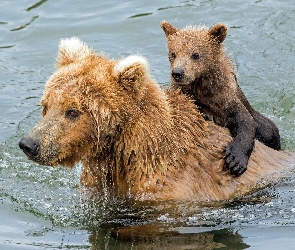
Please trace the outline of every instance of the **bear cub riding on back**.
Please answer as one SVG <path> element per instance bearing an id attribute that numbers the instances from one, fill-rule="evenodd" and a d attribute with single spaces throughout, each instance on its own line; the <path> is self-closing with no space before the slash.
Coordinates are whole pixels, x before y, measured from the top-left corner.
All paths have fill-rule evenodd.
<path id="1" fill-rule="evenodd" d="M 166 21 L 162 21 L 161 26 L 165 33 L 167 39 L 169 58 L 170 63 L 172 88 L 179 88 L 182 92 L 191 96 L 202 113 L 207 120 L 213 120 L 216 124 L 228 128 L 233 136 L 233 141 L 226 147 L 225 156 L 226 169 L 229 169 L 232 174 L 238 176 L 245 172 L 247 168 L 249 158 L 254 148 L 254 140 L 256 139 L 268 146 L 277 150 L 281 149 L 279 131 L 274 122 L 262 115 L 251 106 L 238 84 L 233 64 L 225 52 L 222 44 L 227 34 L 227 27 L 222 24 L 216 24 L 212 28 L 208 29 L 204 27 L 197 28 L 190 26 L 181 30 L 173 26 Z"/>

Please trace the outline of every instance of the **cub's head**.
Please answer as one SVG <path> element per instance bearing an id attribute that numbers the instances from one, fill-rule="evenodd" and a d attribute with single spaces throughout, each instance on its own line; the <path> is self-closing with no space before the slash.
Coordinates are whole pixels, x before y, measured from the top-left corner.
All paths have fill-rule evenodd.
<path id="1" fill-rule="evenodd" d="M 93 50 L 76 38 L 61 40 L 57 60 L 56 72 L 51 76 L 46 84 L 41 102 L 42 110 L 42 117 L 40 122 L 19 142 L 19 146 L 30 159 L 40 164 L 55 166 L 60 165 L 71 167 L 78 162 L 108 152 L 120 135 L 125 126 L 140 113 L 139 104 L 145 93 L 146 87 L 150 80 L 148 61 L 139 56 L 132 56 L 117 61 L 108 59 L 103 56 L 95 54 Z"/>
<path id="2" fill-rule="evenodd" d="M 227 29 L 225 25 L 221 24 L 217 24 L 209 29 L 203 27 L 197 28 L 190 26 L 181 30 L 173 26 L 166 21 L 162 21 L 161 26 L 165 33 L 168 45 L 168 55 L 170 63 L 172 84 L 181 85 L 188 85 L 198 81 L 203 76 L 209 73 L 211 69 L 215 67 L 218 62 L 219 57 L 222 52 L 222 44 L 227 34 Z"/>

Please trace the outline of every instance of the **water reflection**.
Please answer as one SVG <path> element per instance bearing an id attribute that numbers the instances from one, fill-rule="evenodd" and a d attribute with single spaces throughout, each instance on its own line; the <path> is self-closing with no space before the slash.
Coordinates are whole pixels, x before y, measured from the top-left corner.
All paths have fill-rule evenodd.
<path id="1" fill-rule="evenodd" d="M 122 249 L 130 249 L 130 245 L 134 249 L 179 249 L 197 249 L 208 250 L 222 248 L 240 250 L 245 249 L 249 247 L 243 240 L 240 234 L 229 229 L 211 230 L 202 229 L 205 231 L 200 233 L 201 229 L 191 228 L 170 228 L 161 224 L 151 224 L 131 226 L 123 226 L 119 224 L 109 224 L 103 226 L 100 230 L 96 231 L 96 230 L 91 231 L 89 238 L 89 242 L 91 243 L 93 249 L 103 249 L 107 246 L 109 250 L 115 247 Z M 101 237 L 102 234 L 101 229 L 105 232 L 105 237 Z M 185 233 L 182 231 L 188 231 Z"/>

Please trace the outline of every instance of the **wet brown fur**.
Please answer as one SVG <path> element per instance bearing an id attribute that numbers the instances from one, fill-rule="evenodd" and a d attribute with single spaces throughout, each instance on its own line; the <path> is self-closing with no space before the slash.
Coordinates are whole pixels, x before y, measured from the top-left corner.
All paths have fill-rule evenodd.
<path id="1" fill-rule="evenodd" d="M 124 65 L 125 60 L 110 60 L 103 56 L 95 54 L 91 49 L 78 40 L 62 42 L 60 46 L 56 72 L 48 80 L 41 102 L 43 109 L 41 122 L 26 136 L 40 144 L 39 154 L 29 158 L 44 165 L 72 167 L 81 160 L 83 167 L 81 181 L 84 185 L 96 187 L 100 190 L 106 189 L 110 193 L 118 198 L 129 197 L 146 200 L 193 200 L 200 201 L 229 199 L 246 193 L 261 185 L 261 180 L 268 177 L 272 179 L 274 174 L 294 164 L 294 157 L 287 154 L 270 149 L 258 142 L 250 159 L 248 171 L 237 179 L 223 170 L 224 163 L 223 152 L 232 138 L 227 129 L 205 121 L 191 100 L 176 90 L 162 90 L 150 76 L 148 66 L 140 59 L 136 59 Z"/>

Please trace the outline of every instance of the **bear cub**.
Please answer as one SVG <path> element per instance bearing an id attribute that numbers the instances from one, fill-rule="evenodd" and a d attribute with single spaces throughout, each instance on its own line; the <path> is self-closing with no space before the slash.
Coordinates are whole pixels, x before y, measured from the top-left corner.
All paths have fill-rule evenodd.
<path id="1" fill-rule="evenodd" d="M 232 174 L 238 176 L 245 172 L 247 168 L 248 161 L 253 149 L 255 139 L 276 150 L 280 150 L 281 146 L 280 141 L 280 135 L 277 127 L 272 121 L 253 109 L 238 84 L 233 64 L 225 52 L 222 44 L 227 34 L 227 27 L 223 24 L 216 24 L 212 28 L 208 29 L 204 27 L 197 28 L 190 26 L 183 29 L 178 29 L 166 21 L 162 21 L 161 26 L 165 33 L 167 40 L 169 57 L 171 72 L 171 82 L 172 88 L 179 88 L 182 92 L 191 96 L 206 119 L 213 120 L 216 124 L 228 128 L 233 136 L 233 140 L 227 147 L 225 153 L 225 168 L 229 170 Z"/>

